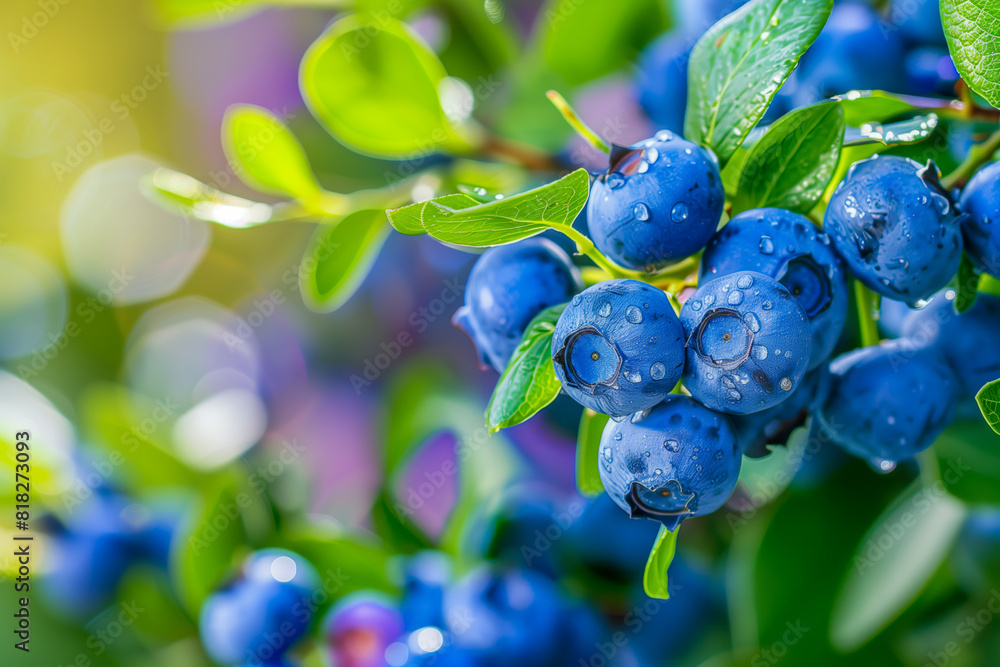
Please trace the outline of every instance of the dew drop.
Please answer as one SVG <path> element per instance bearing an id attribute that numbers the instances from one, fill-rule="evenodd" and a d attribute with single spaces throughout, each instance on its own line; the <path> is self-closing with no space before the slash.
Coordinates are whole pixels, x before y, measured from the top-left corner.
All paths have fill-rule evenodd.
<path id="1" fill-rule="evenodd" d="M 611 314 L 612 307 L 610 302 L 606 300 L 601 302 L 598 310 L 598 314 L 602 317 L 607 317 Z"/>
<path id="2" fill-rule="evenodd" d="M 749 312 L 744 315 L 744 321 L 751 332 L 756 333 L 760 330 L 760 323 L 757 317 L 753 313 Z"/>
<path id="3" fill-rule="evenodd" d="M 759 345 L 754 345 L 751 349 L 751 353 L 754 358 L 761 361 L 765 360 L 767 358 L 768 354 L 766 347 Z"/>
<path id="4" fill-rule="evenodd" d="M 773 254 L 774 250 L 774 245 L 772 239 L 768 236 L 762 236 L 759 242 L 759 249 L 762 254 L 769 255 Z"/>
<path id="5" fill-rule="evenodd" d="M 602 449 L 604 458 L 608 463 L 612 462 L 613 458 L 612 451 L 610 447 L 606 447 Z"/>
<path id="6" fill-rule="evenodd" d="M 661 380 L 665 377 L 666 371 L 665 365 L 661 362 L 656 362 L 651 365 L 650 370 L 650 375 L 653 380 Z"/>
<path id="7" fill-rule="evenodd" d="M 650 213 L 648 207 L 643 203 L 637 203 L 633 208 L 633 214 L 635 218 L 640 221 L 647 221 L 650 217 Z"/>
<path id="8" fill-rule="evenodd" d="M 744 297 L 742 291 L 734 291 L 729 294 L 727 301 L 729 305 L 738 305 L 742 303 Z"/>
<path id="9" fill-rule="evenodd" d="M 651 147 L 646 149 L 645 154 L 646 159 L 650 164 L 654 164 L 658 159 L 659 155 L 658 151 L 655 147 Z"/>
<path id="10" fill-rule="evenodd" d="M 683 223 L 688 217 L 689 212 L 688 207 L 684 202 L 679 202 L 673 206 L 671 210 L 671 220 L 676 223 Z"/>
<path id="11" fill-rule="evenodd" d="M 637 169 L 638 174 L 639 173 L 645 173 L 648 171 L 649 165 L 644 159 L 639 165 Z"/>
<path id="12" fill-rule="evenodd" d="M 617 441 L 621 441 L 622 439 L 622 435 L 620 432 L 615 434 L 615 440 Z"/>
<path id="13" fill-rule="evenodd" d="M 653 471 L 656 476 L 662 475 L 662 469 L 658 468 L 657 468 Z"/>
<path id="14" fill-rule="evenodd" d="M 782 390 L 787 391 L 791 390 L 792 386 L 792 381 L 786 377 L 781 379 L 779 384 Z"/>
<path id="15" fill-rule="evenodd" d="M 744 274 L 737 279 L 736 286 L 741 289 L 749 289 L 753 284 L 753 280 L 752 276 Z"/>
<path id="16" fill-rule="evenodd" d="M 578 293 L 572 300 L 572 304 L 576 306 L 580 304 L 582 300 L 582 298 Z"/>
<path id="17" fill-rule="evenodd" d="M 664 442 L 664 447 L 669 451 L 674 453 L 679 452 L 680 446 L 678 440 L 669 439 Z"/>
<path id="18" fill-rule="evenodd" d="M 627 308 L 625 315 L 627 321 L 633 324 L 640 324 L 643 320 L 643 316 L 641 310 L 636 306 L 632 305 Z"/>
<path id="19" fill-rule="evenodd" d="M 624 184 L 625 180 L 623 176 L 616 172 L 612 172 L 607 178 L 606 182 L 609 187 L 614 190 L 619 188 Z"/>
<path id="20" fill-rule="evenodd" d="M 713 456 L 714 460 L 720 461 L 724 458 L 724 454 L 722 450 L 717 450 Z"/>
<path id="21" fill-rule="evenodd" d="M 695 311 L 697 311 L 696 312 L 701 310 L 703 303 L 699 300 L 694 300 L 690 302 L 691 309 Z"/>
<path id="22" fill-rule="evenodd" d="M 642 377 L 640 373 L 636 372 L 630 372 L 626 371 L 625 376 L 628 381 L 632 383 L 639 383 L 642 381 Z"/>
<path id="23" fill-rule="evenodd" d="M 665 130 L 661 130 L 656 133 L 655 138 L 657 141 L 666 142 L 674 140 L 674 135 L 669 131 Z"/>

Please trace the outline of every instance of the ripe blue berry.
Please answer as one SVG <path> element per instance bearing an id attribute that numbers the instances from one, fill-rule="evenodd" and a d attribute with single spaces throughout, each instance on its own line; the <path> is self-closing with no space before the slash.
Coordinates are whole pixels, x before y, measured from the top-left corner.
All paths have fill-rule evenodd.
<path id="1" fill-rule="evenodd" d="M 926 298 L 946 285 L 957 272 L 962 253 L 961 218 L 938 180 L 937 167 L 930 161 L 923 167 L 911 159 L 894 156 L 877 156 L 854 164 L 836 189 L 826 211 L 824 229 L 830 236 L 853 274 L 869 288 L 885 296 L 910 303 Z"/>
<path id="2" fill-rule="evenodd" d="M 962 192 L 959 202 L 959 209 L 968 216 L 963 220 L 962 229 L 966 252 L 980 270 L 995 276 L 1000 276 L 1000 163 L 993 163 L 980 171 L 971 179 Z"/>
<path id="3" fill-rule="evenodd" d="M 404 634 L 403 618 L 393 602 L 383 594 L 365 591 L 359 591 L 344 598 L 331 608 L 323 622 L 323 635 L 330 664 L 351 666 L 385 665 L 386 649 Z"/>
<path id="4" fill-rule="evenodd" d="M 546 308 L 566 302 L 582 287 L 578 271 L 566 253 L 551 241 L 541 238 L 534 238 L 488 250 L 476 261 L 467 282 L 464 305 L 456 312 L 452 322 L 471 337 L 479 353 L 481 362 L 502 373 L 532 318 Z"/>
<path id="5" fill-rule="evenodd" d="M 572 398 L 586 407 L 613 417 L 620 417 L 649 408 L 659 402 L 673 389 L 683 370 L 684 362 L 683 331 L 667 297 L 661 290 L 641 282 L 632 280 L 611 280 L 592 286 L 574 298 L 561 315 L 554 330 L 552 350 L 556 373 L 564 389 Z"/>
<path id="6" fill-rule="evenodd" d="M 812 346 L 809 368 L 815 368 L 828 358 L 843 328 L 849 303 L 848 278 L 845 264 L 832 247 L 829 237 L 802 215 L 776 208 L 763 208 L 740 213 L 711 239 L 701 261 L 701 282 L 707 282 L 743 269 L 771 276 L 786 287 L 798 301 L 809 319 L 812 331 Z"/>
<path id="7" fill-rule="evenodd" d="M 824 401 L 829 390 L 830 378 L 827 365 L 822 365 L 806 374 L 799 386 L 792 391 L 786 400 L 771 408 L 747 415 L 732 415 L 731 420 L 736 431 L 743 453 L 754 458 L 768 455 L 767 445 L 776 444 L 784 444 L 793 430 L 805 423 L 807 415 Z"/>
<path id="8" fill-rule="evenodd" d="M 684 384 L 693 397 L 713 410 L 738 414 L 746 414 L 766 409 L 784 401 L 801 381 L 809 365 L 812 335 L 808 319 L 800 304 L 782 284 L 764 274 L 748 271 L 739 271 L 704 284 L 685 303 L 681 312 L 681 319 L 687 346 Z"/>
<path id="9" fill-rule="evenodd" d="M 949 363 L 960 383 L 961 394 L 965 397 L 974 397 L 984 385 L 1000 377 L 1000 347 L 997 343 L 997 334 L 1000 330 L 1000 297 L 981 292 L 972 308 L 959 315 L 954 308 L 954 290 L 945 290 L 934 296 L 924 308 L 912 312 L 905 320 L 902 327 L 902 335 L 917 345 L 932 347 Z"/>
<path id="10" fill-rule="evenodd" d="M 855 350 L 835 359 L 830 366 L 832 381 L 829 395 L 817 413 L 823 428 L 835 442 L 853 454 L 868 461 L 877 469 L 888 471 L 899 461 L 910 458 L 930 445 L 951 420 L 958 393 L 958 381 L 942 357 L 933 349 L 917 347 L 903 338 Z"/>
<path id="11" fill-rule="evenodd" d="M 536 666 L 542 667 L 554 664 L 561 648 L 559 637 L 561 603 L 556 585 L 546 577 L 529 570 L 497 571 L 485 566 L 472 572 L 454 585 L 445 595 L 445 615 L 455 646 L 470 653 L 475 659 L 475 664 L 490 667 L 505 665 Z"/>
<path id="12" fill-rule="evenodd" d="M 282 655 L 307 631 L 311 618 L 311 599 L 319 579 L 313 567 L 298 555 L 281 549 L 265 549 L 255 553 L 247 560 L 241 577 L 227 587 L 210 596 L 202 606 L 199 624 L 201 639 L 206 651 L 212 659 L 221 664 L 261 661 Z M 281 637 L 280 645 L 274 646 L 273 636 Z"/>
<path id="13" fill-rule="evenodd" d="M 640 517 L 658 520 L 672 531 L 686 518 L 708 514 L 721 507 L 735 489 L 742 461 L 735 430 L 726 416 L 710 410 L 688 396 L 670 395 L 660 404 L 648 411 L 621 422 L 609 421 L 602 435 L 598 456 L 601 480 L 610 497 L 633 518 Z"/>
<path id="14" fill-rule="evenodd" d="M 403 591 L 400 609 L 406 629 L 413 630 L 427 626 L 443 626 L 442 608 L 444 591 L 451 577 L 451 563 L 445 554 L 435 551 L 422 551 L 410 557 L 403 568 Z"/>
<path id="15" fill-rule="evenodd" d="M 603 254 L 623 267 L 652 271 L 690 255 L 703 248 L 717 228 L 721 215 L 725 196 L 716 159 L 708 151 L 665 130 L 652 138 L 628 148 L 617 147 L 612 151 L 609 169 L 594 180 L 587 208 L 589 230 L 594 243 Z"/>

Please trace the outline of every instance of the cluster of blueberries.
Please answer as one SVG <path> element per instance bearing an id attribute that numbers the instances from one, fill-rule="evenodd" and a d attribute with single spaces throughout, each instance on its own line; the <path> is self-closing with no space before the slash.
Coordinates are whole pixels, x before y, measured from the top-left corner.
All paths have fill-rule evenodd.
<path id="1" fill-rule="evenodd" d="M 1000 349 L 990 337 L 1000 326 L 1000 297 L 982 293 L 972 309 L 959 315 L 953 306 L 956 291 L 949 287 L 965 251 L 981 271 L 1000 276 L 1000 164 L 984 168 L 958 197 L 941 186 L 936 166 L 896 156 L 877 156 L 855 163 L 833 193 L 821 228 L 802 215 L 774 208 L 743 211 L 718 230 L 725 195 L 712 153 L 663 130 L 648 141 L 612 151 L 609 169 L 594 178 L 586 213 L 590 236 L 597 248 L 623 268 L 647 271 L 652 284 L 628 279 L 610 279 L 580 291 L 580 276 L 567 254 L 550 241 L 538 238 L 487 250 L 474 266 L 456 323 L 472 336 L 483 359 L 502 371 L 528 322 L 543 309 L 567 302 L 553 333 L 552 358 L 564 392 L 588 409 L 611 416 L 600 444 L 599 466 L 606 491 L 630 516 L 654 518 L 673 530 L 683 519 L 717 510 L 734 491 L 744 454 L 759 455 L 772 438 L 811 410 L 828 438 L 885 471 L 929 446 L 952 419 L 957 405 L 967 405 L 984 384 L 1000 377 Z M 851 277 L 886 299 L 887 310 L 900 309 L 898 338 L 829 359 L 840 341 L 849 307 Z M 703 249 L 697 290 L 685 295 L 678 317 L 667 294 L 655 285 L 657 270 Z"/>
<path id="2" fill-rule="evenodd" d="M 764 121 L 774 120 L 795 108 L 809 105 L 852 90 L 886 90 L 920 96 L 951 95 L 959 76 L 948 51 L 942 26 L 938 0 L 893 0 L 887 10 L 881 14 L 863 0 L 837 0 L 825 27 L 773 100 Z M 676 3 L 681 26 L 652 42 L 640 57 L 637 84 L 639 101 L 648 116 L 658 125 L 682 133 L 687 96 L 688 62 L 692 48 L 702 33 L 719 19 L 743 5 L 746 0 L 700 0 L 696 2 Z"/>

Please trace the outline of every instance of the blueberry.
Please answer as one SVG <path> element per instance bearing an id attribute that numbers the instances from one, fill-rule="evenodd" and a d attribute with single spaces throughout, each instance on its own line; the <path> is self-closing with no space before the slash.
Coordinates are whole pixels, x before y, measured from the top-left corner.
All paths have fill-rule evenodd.
<path id="1" fill-rule="evenodd" d="M 582 287 L 578 271 L 564 251 L 548 239 L 532 238 L 515 244 L 488 249 L 475 263 L 467 281 L 464 305 L 454 314 L 453 323 L 467 333 L 476 345 L 482 363 L 502 373 L 531 319 L 547 308 L 568 301 Z"/>
<path id="2" fill-rule="evenodd" d="M 785 400 L 805 376 L 810 358 L 812 334 L 808 319 L 799 302 L 782 284 L 764 274 L 748 271 L 739 271 L 701 285 L 682 307 L 681 318 L 687 347 L 684 384 L 693 397 L 711 409 L 731 413 L 746 414 L 766 409 Z"/>
<path id="3" fill-rule="evenodd" d="M 911 457 L 930 446 L 951 420 L 957 398 L 958 382 L 945 360 L 933 349 L 917 347 L 903 338 L 855 350 L 839 357 L 830 364 L 832 384 L 828 398 L 817 412 L 822 427 L 835 442 L 853 454 L 870 462 L 876 469 L 891 470 L 897 462 Z"/>
<path id="4" fill-rule="evenodd" d="M 1000 278 L 1000 163 L 994 163 L 981 170 L 971 179 L 962 192 L 959 202 L 959 207 L 967 217 L 963 220 L 962 229 L 966 250 L 978 269 Z"/>
<path id="5" fill-rule="evenodd" d="M 708 514 L 721 507 L 735 489 L 742 461 L 735 430 L 726 416 L 709 409 L 687 396 L 671 395 L 649 411 L 635 414 L 632 419 L 620 422 L 609 421 L 602 435 L 598 456 L 601 480 L 610 497 L 632 517 L 643 517 L 659 521 L 673 531 L 683 519 Z"/>
<path id="6" fill-rule="evenodd" d="M 554 664 L 561 648 L 559 640 L 561 601 L 555 584 L 546 577 L 528 570 L 500 571 L 484 566 L 475 570 L 454 585 L 445 595 L 445 617 L 455 646 L 472 654 L 477 664 L 486 667 L 517 665 L 524 667 L 545 667 Z"/>
<path id="7" fill-rule="evenodd" d="M 715 157 L 705 149 L 663 130 L 654 137 L 629 148 L 617 147 L 612 151 L 609 169 L 594 180 L 587 208 L 589 231 L 596 246 L 603 254 L 625 268 L 653 271 L 701 250 L 715 231 L 721 216 L 725 196 Z"/>
<path id="8" fill-rule="evenodd" d="M 905 321 L 915 310 L 906 303 L 882 297 L 881 301 L 878 322 L 879 328 L 886 337 L 893 338 L 899 338 L 902 334 L 902 329 Z"/>
<path id="9" fill-rule="evenodd" d="M 427 626 L 443 626 L 442 608 L 444 592 L 451 578 L 451 562 L 445 554 L 435 551 L 422 551 L 409 558 L 403 568 L 403 592 L 400 609 L 406 629 L 411 630 Z"/>
<path id="10" fill-rule="evenodd" d="M 701 282 L 713 280 L 741 270 L 753 271 L 770 276 L 785 286 L 796 298 L 809 319 L 812 331 L 812 347 L 809 368 L 815 368 L 829 357 L 843 328 L 849 304 L 848 276 L 845 264 L 832 247 L 829 237 L 804 216 L 777 208 L 763 208 L 740 213 L 711 239 L 701 261 Z"/>
<path id="11" fill-rule="evenodd" d="M 695 41 L 683 34 L 667 33 L 649 44 L 643 52 L 639 60 L 636 81 L 639 92 L 639 102 L 650 119 L 657 125 L 673 132 L 679 133 L 683 131 L 684 120 L 687 98 L 688 59 Z"/>
<path id="12" fill-rule="evenodd" d="M 308 629 L 311 619 L 311 599 L 319 580 L 314 568 L 299 555 L 280 549 L 266 549 L 254 553 L 245 564 L 242 576 L 225 588 L 208 597 L 202 606 L 199 623 L 201 639 L 206 651 L 212 659 L 221 664 L 261 661 L 284 654 Z M 273 636 L 282 637 L 278 646 L 274 645 Z"/>
<path id="13" fill-rule="evenodd" d="M 326 651 L 330 664 L 353 667 L 383 666 L 387 648 L 404 634 L 403 618 L 393 601 L 382 594 L 368 591 L 358 591 L 340 600 L 327 613 L 322 625 Z"/>
<path id="14" fill-rule="evenodd" d="M 572 398 L 586 407 L 613 417 L 620 417 L 651 407 L 662 400 L 674 387 L 684 368 L 683 330 L 667 296 L 659 289 L 635 280 L 611 280 L 592 286 L 573 299 L 561 315 L 554 330 L 552 350 L 557 375 L 564 389 Z"/>
<path id="15" fill-rule="evenodd" d="M 1000 347 L 997 343 L 997 334 L 1000 330 L 1000 297 L 985 293 L 979 294 L 973 307 L 960 315 L 954 309 L 955 290 L 947 289 L 934 296 L 924 308 L 912 312 L 903 322 L 902 335 L 918 345 L 932 347 L 949 363 L 960 383 L 961 395 L 966 398 L 974 397 L 984 385 L 1000 377 Z"/>
<path id="16" fill-rule="evenodd" d="M 826 211 L 824 227 L 854 275 L 869 288 L 885 296 L 910 303 L 926 298 L 946 285 L 957 272 L 962 253 L 961 218 L 939 181 L 937 167 L 930 160 L 925 167 L 910 159 L 894 156 L 877 156 L 853 164 L 843 181 L 837 186 Z"/>
<path id="17" fill-rule="evenodd" d="M 822 365 L 806 374 L 800 385 L 792 391 L 786 400 L 768 409 L 747 415 L 732 415 L 731 420 L 736 430 L 743 454 L 753 457 L 760 457 L 768 454 L 767 445 L 776 444 L 785 444 L 792 431 L 805 424 L 807 415 L 824 401 L 829 390 L 830 378 L 827 365 Z"/>
<path id="18" fill-rule="evenodd" d="M 821 33 L 801 59 L 792 79 L 781 92 L 792 97 L 795 106 L 807 106 L 832 96 L 858 89 L 893 89 L 901 78 L 903 69 L 904 43 L 896 31 L 887 29 L 878 13 L 865 3 L 848 1 L 836 3 Z"/>

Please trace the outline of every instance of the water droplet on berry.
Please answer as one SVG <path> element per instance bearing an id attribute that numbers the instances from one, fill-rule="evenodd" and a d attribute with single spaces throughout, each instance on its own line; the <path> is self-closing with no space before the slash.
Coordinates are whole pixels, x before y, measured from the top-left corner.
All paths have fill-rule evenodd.
<path id="1" fill-rule="evenodd" d="M 610 447 L 604 447 L 603 450 L 603 455 L 606 461 L 610 463 L 613 459 L 612 451 Z"/>
<path id="2" fill-rule="evenodd" d="M 765 310 L 770 310 L 772 307 L 772 303 L 769 301 L 764 301 L 762 304 L 762 309 Z"/>
<path id="3" fill-rule="evenodd" d="M 715 302 L 716 298 L 714 294 L 707 294 L 704 298 L 704 303 L 706 307 L 711 307 Z"/>
<path id="4" fill-rule="evenodd" d="M 683 223 L 687 218 L 689 213 L 688 206 L 682 202 L 678 202 L 671 208 L 671 220 L 676 223 Z"/>
<path id="5" fill-rule="evenodd" d="M 641 310 L 636 306 L 632 305 L 627 308 L 625 315 L 627 321 L 633 324 L 640 324 L 643 320 L 643 316 Z"/>
<path id="6" fill-rule="evenodd" d="M 607 177 L 606 182 L 608 186 L 612 189 L 617 189 L 624 185 L 625 180 L 623 176 L 617 172 L 613 172 Z"/>
<path id="7" fill-rule="evenodd" d="M 756 333 L 760 330 L 760 324 L 758 319 L 753 313 L 749 312 L 744 315 L 744 321 L 751 332 Z"/>
<path id="8" fill-rule="evenodd" d="M 735 384 L 732 378 L 728 376 L 722 376 L 720 381 L 723 386 L 728 389 L 735 390 L 736 388 Z"/>
<path id="9" fill-rule="evenodd" d="M 650 164 L 654 164 L 658 159 L 659 155 L 658 151 L 655 147 L 651 147 L 646 149 L 645 153 L 646 159 Z"/>
<path id="10" fill-rule="evenodd" d="M 729 294 L 727 301 L 729 305 L 738 305 L 742 303 L 744 297 L 742 291 L 734 291 Z"/>
<path id="11" fill-rule="evenodd" d="M 648 208 L 645 204 L 641 203 L 637 203 L 633 208 L 633 215 L 636 220 L 643 221 L 647 221 L 650 217 L 650 213 Z"/>
<path id="12" fill-rule="evenodd" d="M 722 450 L 717 450 L 713 456 L 714 460 L 720 461 L 724 458 L 724 454 Z"/>
<path id="13" fill-rule="evenodd" d="M 782 390 L 787 391 L 791 390 L 792 386 L 792 381 L 786 377 L 781 379 L 779 384 Z"/>
<path id="14" fill-rule="evenodd" d="M 661 380 L 665 377 L 666 371 L 665 365 L 661 362 L 656 362 L 651 365 L 650 370 L 650 375 L 653 380 Z"/>
<path id="15" fill-rule="evenodd" d="M 649 451 L 646 451 L 645 454 L 646 457 L 650 457 L 650 455 L 651 455 Z"/>
<path id="16" fill-rule="evenodd" d="M 694 300 L 690 302 L 691 309 L 695 311 L 697 311 L 696 312 L 701 310 L 702 306 L 702 302 L 699 300 Z"/>
<path id="17" fill-rule="evenodd" d="M 736 282 L 736 286 L 741 289 L 749 289 L 753 284 L 753 279 L 751 275 L 744 274 L 739 277 Z"/>
<path id="18" fill-rule="evenodd" d="M 613 438 L 617 441 L 621 441 L 622 439 L 622 435 L 620 432 L 615 434 L 615 438 Z"/>
<path id="19" fill-rule="evenodd" d="M 664 447 L 669 451 L 675 453 L 679 451 L 680 447 L 678 440 L 669 439 L 664 442 Z"/>
<path id="20" fill-rule="evenodd" d="M 582 300 L 582 298 L 579 294 L 575 296 L 574 296 L 572 300 L 572 304 L 575 305 L 579 305 Z"/>
<path id="21" fill-rule="evenodd" d="M 598 314 L 602 317 L 607 317 L 611 314 L 612 307 L 609 301 L 605 300 L 599 304 Z"/>
<path id="22" fill-rule="evenodd" d="M 639 173 L 645 173 L 648 171 L 649 165 L 644 159 L 643 161 L 641 161 L 637 169 L 638 174 Z"/>
<path id="23" fill-rule="evenodd" d="M 642 377 L 640 373 L 636 372 L 630 372 L 626 371 L 625 376 L 628 381 L 634 383 L 639 383 L 642 381 Z"/>
<path id="24" fill-rule="evenodd" d="M 662 469 L 658 468 L 657 468 L 653 470 L 654 474 L 654 475 L 658 476 L 662 474 Z"/>
<path id="25" fill-rule="evenodd" d="M 674 135 L 669 131 L 665 130 L 661 130 L 656 133 L 655 138 L 657 141 L 666 142 L 674 140 Z"/>
<path id="26" fill-rule="evenodd" d="M 761 361 L 767 359 L 768 353 L 766 347 L 758 345 L 756 345 L 751 348 L 751 353 L 754 358 Z"/>

